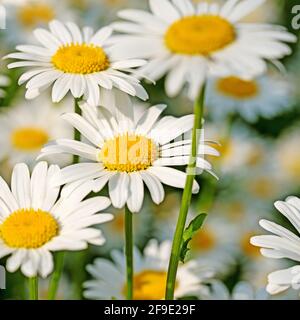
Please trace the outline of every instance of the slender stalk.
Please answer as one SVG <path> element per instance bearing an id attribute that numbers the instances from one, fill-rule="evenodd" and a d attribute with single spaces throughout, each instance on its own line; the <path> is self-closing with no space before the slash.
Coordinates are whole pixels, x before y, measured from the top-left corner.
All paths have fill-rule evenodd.
<path id="1" fill-rule="evenodd" d="M 37 276 L 28 279 L 29 283 L 29 299 L 32 300 L 38 300 L 38 278 Z"/>
<path id="2" fill-rule="evenodd" d="M 81 110 L 79 106 L 79 102 L 81 101 L 81 98 L 75 98 L 74 101 L 74 107 L 75 113 L 81 115 Z M 80 132 L 76 129 L 74 129 L 74 139 L 75 141 L 79 141 L 81 140 L 81 136 Z M 74 155 L 73 158 L 73 164 L 75 164 L 79 163 L 79 157 L 78 155 Z"/>
<path id="3" fill-rule="evenodd" d="M 127 300 L 132 300 L 133 298 L 133 272 L 134 274 L 133 265 L 133 215 L 126 206 L 125 209 L 125 248 L 126 264 L 127 284 L 126 288 Z"/>
<path id="4" fill-rule="evenodd" d="M 179 261 L 180 253 L 182 242 L 183 233 L 185 228 L 188 211 L 191 202 L 192 194 L 192 189 L 196 173 L 195 173 L 198 150 L 199 132 L 202 128 L 202 120 L 204 109 L 205 85 L 201 89 L 199 95 L 195 101 L 194 108 L 194 125 L 192 133 L 192 146 L 191 155 L 189 163 L 185 186 L 182 197 L 181 205 L 178 219 L 176 229 L 174 235 L 169 264 L 167 280 L 166 291 L 166 300 L 174 300 L 174 293 L 176 282 L 176 278 Z"/>
<path id="5" fill-rule="evenodd" d="M 65 252 L 58 252 L 56 258 L 54 271 L 50 281 L 49 291 L 48 296 L 49 300 L 55 300 L 57 292 L 59 286 L 59 282 L 63 271 L 64 261 Z M 79 106 L 79 102 L 81 101 L 81 98 L 75 98 L 74 101 L 74 112 L 81 115 L 81 110 Z M 76 129 L 74 127 L 74 139 L 75 141 L 79 141 L 81 140 L 81 136 L 80 132 Z M 75 155 L 73 157 L 73 164 L 75 164 L 79 163 L 79 156 Z"/>
<path id="6" fill-rule="evenodd" d="M 53 274 L 51 278 L 48 295 L 48 299 L 51 300 L 55 300 L 58 289 L 59 283 L 63 270 L 64 261 L 64 257 L 65 253 L 63 251 L 56 253 L 55 265 L 55 269 Z"/>

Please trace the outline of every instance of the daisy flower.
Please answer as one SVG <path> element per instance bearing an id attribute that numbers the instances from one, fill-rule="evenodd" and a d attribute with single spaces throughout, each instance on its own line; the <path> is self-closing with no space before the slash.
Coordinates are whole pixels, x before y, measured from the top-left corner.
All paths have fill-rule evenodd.
<path id="1" fill-rule="evenodd" d="M 51 140 L 55 139 L 62 136 L 71 138 L 73 135 L 72 127 L 65 124 L 60 117 L 60 114 L 71 110 L 69 106 L 73 105 L 67 102 L 62 105 L 54 106 L 49 98 L 44 95 L 30 103 L 25 101 L 11 108 L 2 108 L 2 112 L 0 112 L 0 124 L 1 128 L 0 147 L 0 161 L 4 161 L 12 168 L 16 163 L 23 162 L 32 167 L 35 163 L 35 159 L 39 154 L 42 147 Z M 71 163 L 71 157 L 67 156 L 60 159 L 47 158 L 50 162 L 64 166 Z"/>
<path id="2" fill-rule="evenodd" d="M 215 280 L 211 282 L 210 294 L 208 300 L 268 300 L 269 296 L 267 292 L 263 288 L 255 289 L 249 282 L 243 281 L 237 283 L 234 287 L 231 294 L 225 284 L 220 281 Z"/>
<path id="3" fill-rule="evenodd" d="M 91 199 L 83 200 L 91 192 L 91 183 L 87 182 L 75 188 L 64 187 L 59 197 L 60 187 L 53 186 L 53 176 L 59 172 L 59 167 L 54 165 L 48 167 L 47 162 L 40 162 L 35 167 L 31 175 L 25 163 L 17 164 L 13 170 L 10 189 L 4 180 L 0 177 L 0 258 L 10 255 L 6 264 L 6 269 L 10 272 L 15 272 L 20 268 L 23 274 L 28 277 L 33 277 L 39 275 L 45 279 L 53 270 L 53 260 L 51 252 L 65 250 L 85 250 L 89 244 L 102 245 L 105 241 L 100 231 L 90 226 L 110 221 L 113 215 L 97 212 L 107 208 L 110 204 L 110 200 L 105 197 L 95 197 Z"/>
<path id="4" fill-rule="evenodd" d="M 64 153 L 77 155 L 90 161 L 73 165 L 61 171 L 61 176 L 57 178 L 59 184 L 71 183 L 79 180 L 95 179 L 95 191 L 101 190 L 108 181 L 109 194 L 114 207 L 121 208 L 126 204 L 131 212 L 139 212 L 142 206 L 144 195 L 143 183 L 149 189 L 153 202 L 159 205 L 164 199 L 164 189 L 161 183 L 178 188 L 184 188 L 187 174 L 171 166 L 182 166 L 188 164 L 191 147 L 190 132 L 193 125 L 194 115 L 189 115 L 179 118 L 168 116 L 158 120 L 166 105 L 155 105 L 147 110 L 138 122 L 134 122 L 131 107 L 126 111 L 127 115 L 120 113 L 116 119 L 110 112 L 103 108 L 92 107 L 84 102 L 80 106 L 83 113 L 83 117 L 72 113 L 63 115 L 64 119 L 78 130 L 87 141 L 83 143 L 68 139 L 59 139 L 42 149 L 41 157 Z M 217 151 L 210 146 L 206 145 L 202 136 L 198 149 L 197 166 L 198 174 L 204 170 L 211 172 L 212 166 L 203 158 L 205 154 L 218 155 Z M 194 179 L 193 188 L 193 193 L 197 193 L 200 189 L 198 184 Z M 120 103 L 123 107 L 125 112 L 124 103 Z"/>
<path id="5" fill-rule="evenodd" d="M 86 27 L 81 31 L 76 24 L 70 22 L 65 24 L 56 20 L 49 22 L 50 31 L 43 29 L 36 29 L 33 34 L 41 45 L 23 45 L 17 46 L 18 52 L 10 54 L 6 57 L 21 60 L 10 64 L 9 63 L 8 68 L 27 67 L 32 67 L 29 71 L 24 73 L 19 80 L 19 84 L 26 83 L 26 98 L 30 99 L 34 98 L 47 88 L 53 84 L 52 93 L 52 98 L 53 102 L 58 102 L 64 98 L 70 90 L 75 99 L 84 96 L 88 103 L 94 106 L 111 102 L 114 97 L 115 91 L 121 91 L 132 96 L 136 96 L 142 99 L 147 99 L 148 95 L 135 76 L 128 73 L 133 72 L 133 68 L 143 65 L 146 61 L 138 59 L 123 59 L 119 52 L 119 57 L 112 53 L 112 46 L 109 44 L 112 31 L 111 27 L 105 27 L 94 33 L 91 28 Z"/>
<path id="6" fill-rule="evenodd" d="M 251 243 L 256 246 L 262 247 L 260 251 L 262 255 L 268 258 L 279 259 L 285 258 L 300 262 L 300 256 L 299 251 L 300 243 L 300 239 L 297 234 L 273 222 L 266 220 L 261 220 L 260 223 L 261 227 L 273 234 L 271 235 L 265 235 L 253 237 L 251 239 Z M 271 294 L 277 294 L 291 288 L 298 290 L 300 289 L 300 265 L 297 265 L 290 268 L 276 271 L 269 274 L 268 279 L 267 291 Z M 288 219 L 298 233 L 300 232 L 300 198 L 292 196 L 283 201 L 276 201 L 275 206 L 280 213 Z"/>
<path id="7" fill-rule="evenodd" d="M 168 263 L 171 247 L 171 242 L 167 241 L 160 244 L 155 240 L 151 240 L 144 250 L 143 257 L 136 248 L 134 253 L 135 255 L 134 282 L 133 294 L 134 300 L 159 300 L 164 299 L 167 274 Z M 125 262 L 124 255 L 118 251 L 113 251 L 111 255 L 113 262 L 100 258 L 96 259 L 93 265 L 88 265 L 87 270 L 94 279 L 84 283 L 84 296 L 88 299 L 102 300 L 117 299 L 122 300 L 126 299 L 126 283 Z M 176 298 L 187 296 L 195 296 L 199 297 L 208 293 L 208 288 L 203 283 L 214 275 L 212 272 L 206 269 L 198 268 L 196 261 L 190 261 L 185 264 L 180 265 L 178 269 L 177 282 L 175 293 Z"/>
<path id="8" fill-rule="evenodd" d="M 285 43 L 296 42 L 296 37 L 286 31 L 284 27 L 267 24 L 243 23 L 239 21 L 252 12 L 262 4 L 265 0 L 227 0 L 221 7 L 216 3 L 201 2 L 195 5 L 189 0 L 149 0 L 150 12 L 128 9 L 119 12 L 119 17 L 128 21 L 124 22 L 117 22 L 113 24 L 115 30 L 125 34 L 116 38 L 117 46 L 113 49 L 127 54 L 127 58 L 140 57 L 149 58 L 149 64 L 141 68 L 141 72 L 154 80 L 166 75 L 166 91 L 169 96 L 176 96 L 187 82 L 189 88 L 188 93 L 189 97 L 193 99 L 198 95 L 199 89 L 207 76 L 216 76 L 221 77 L 235 75 L 248 78 L 264 73 L 267 67 L 266 60 L 275 61 L 291 53 L 291 49 Z"/>
<path id="9" fill-rule="evenodd" d="M 258 121 L 258 117 L 271 118 L 281 113 L 292 105 L 293 100 L 292 97 L 293 96 L 291 83 L 286 79 L 281 78 L 277 76 L 265 75 L 251 80 L 247 80 L 234 76 L 230 76 L 219 78 L 214 78 L 209 81 L 207 93 L 207 104 L 211 112 L 212 117 L 216 119 L 223 119 L 232 114 L 238 114 L 247 121 L 252 122 Z"/>
<path id="10" fill-rule="evenodd" d="M 48 23 L 54 19 L 64 19 L 64 21 L 76 21 L 76 17 L 73 8 L 66 6 L 65 1 L 49 0 L 26 0 L 22 1 L 14 0 L 7 0 L 7 29 L 10 31 L 4 33 L 4 40 L 12 46 L 14 46 L 25 39 L 30 42 L 34 40 L 33 30 L 39 27 L 46 27 Z"/>

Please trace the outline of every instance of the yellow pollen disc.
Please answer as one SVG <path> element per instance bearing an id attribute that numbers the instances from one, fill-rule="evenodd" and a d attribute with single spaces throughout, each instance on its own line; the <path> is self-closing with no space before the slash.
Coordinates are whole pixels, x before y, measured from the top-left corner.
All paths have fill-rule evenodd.
<path id="1" fill-rule="evenodd" d="M 250 182 L 250 183 L 249 187 L 251 192 L 257 197 L 261 199 L 269 199 L 273 197 L 277 190 L 273 180 L 271 178 L 262 176 Z"/>
<path id="2" fill-rule="evenodd" d="M 150 270 L 146 270 L 134 275 L 133 284 L 134 282 L 133 291 L 133 300 L 159 300 L 164 299 L 166 287 L 167 273 L 163 271 Z M 126 291 L 126 284 L 123 289 L 123 294 L 125 294 L 127 290 Z"/>
<path id="3" fill-rule="evenodd" d="M 12 145 L 17 149 L 24 151 L 32 151 L 41 149 L 41 147 L 49 141 L 49 137 L 47 132 L 45 132 L 45 130 L 39 128 L 29 127 L 25 127 L 16 130 L 12 133 L 11 138 Z"/>
<path id="4" fill-rule="evenodd" d="M 99 161 L 101 161 L 107 170 L 113 171 L 126 172 L 131 172 L 145 170 L 150 167 L 155 160 L 157 156 L 157 150 L 156 146 L 152 140 L 145 137 L 144 136 L 124 134 L 116 137 L 110 140 L 107 140 L 104 144 L 99 155 Z"/>
<path id="5" fill-rule="evenodd" d="M 50 6 L 46 4 L 41 4 L 35 3 L 37 4 L 31 4 L 21 7 L 18 13 L 18 19 L 21 23 L 24 26 L 32 28 L 37 26 L 42 23 L 47 23 L 54 19 L 55 18 L 55 14 L 54 9 Z"/>
<path id="6" fill-rule="evenodd" d="M 261 256 L 260 252 L 260 248 L 253 245 L 250 242 L 251 237 L 256 236 L 256 234 L 254 233 L 247 233 L 241 240 L 241 247 L 245 255 L 251 258 L 258 258 Z"/>
<path id="7" fill-rule="evenodd" d="M 0 226 L 0 237 L 8 247 L 15 248 L 20 248 L 33 249 L 38 248 L 42 246 L 48 242 L 54 237 L 58 235 L 59 230 L 59 226 L 57 222 L 50 213 L 41 210 L 27 209 L 21 209 L 11 214 Z"/>
<path id="8" fill-rule="evenodd" d="M 52 62 L 55 68 L 66 73 L 77 74 L 89 74 L 104 71 L 109 67 L 110 63 L 108 58 L 106 54 L 102 48 L 97 46 L 85 44 L 76 44 L 72 43 L 59 48 L 52 58 Z"/>
<path id="9" fill-rule="evenodd" d="M 226 20 L 220 17 L 211 15 L 204 15 L 200 16 L 193 16 L 185 17 L 175 22 L 170 26 L 165 35 L 165 42 L 167 47 L 174 53 L 190 55 L 208 55 L 225 47 L 233 42 L 236 36 L 234 27 Z"/>
<path id="10" fill-rule="evenodd" d="M 116 231 L 121 233 L 124 229 L 125 222 L 124 219 L 124 214 L 118 214 L 118 216 L 117 214 L 110 225 L 116 230 L 114 231 Z"/>
<path id="11" fill-rule="evenodd" d="M 217 81 L 217 90 L 227 96 L 239 99 L 244 99 L 256 97 L 259 92 L 259 88 L 257 83 L 253 80 L 244 80 L 234 76 L 232 76 L 228 77 L 222 78 Z"/>
<path id="12" fill-rule="evenodd" d="M 215 247 L 216 241 L 215 236 L 213 232 L 207 228 L 206 229 L 202 229 L 199 231 L 197 233 L 193 238 L 192 241 L 192 245 L 191 247 L 196 249 L 198 251 L 208 251 Z"/>

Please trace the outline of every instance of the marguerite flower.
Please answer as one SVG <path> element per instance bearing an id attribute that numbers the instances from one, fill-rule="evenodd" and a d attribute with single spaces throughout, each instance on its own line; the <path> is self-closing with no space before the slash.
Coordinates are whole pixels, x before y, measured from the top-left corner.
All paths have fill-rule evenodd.
<path id="1" fill-rule="evenodd" d="M 239 114 L 246 120 L 252 122 L 256 121 L 259 117 L 270 118 L 281 113 L 292 105 L 292 96 L 293 96 L 291 84 L 285 79 L 270 75 L 266 75 L 251 80 L 247 80 L 234 76 L 229 76 L 221 78 L 210 79 L 207 94 L 207 104 L 211 112 L 212 117 L 219 119 L 224 119 L 227 115 Z"/>
<path id="2" fill-rule="evenodd" d="M 186 82 L 189 87 L 189 96 L 194 99 L 197 95 L 201 86 L 207 75 L 218 76 L 225 76 L 236 75 L 249 78 L 260 74 L 266 71 L 266 60 L 273 61 L 291 53 L 291 49 L 284 42 L 296 42 L 296 37 L 286 31 L 283 27 L 266 24 L 244 23 L 238 22 L 253 11 L 265 1 L 263 0 L 227 0 L 221 7 L 216 3 L 201 2 L 194 6 L 191 0 L 149 0 L 151 13 L 145 11 L 128 9 L 119 12 L 119 17 L 130 21 L 113 23 L 114 30 L 128 34 L 116 38 L 117 45 L 113 51 L 126 52 L 128 58 L 144 57 L 150 59 L 149 64 L 141 68 L 141 72 L 156 80 L 167 74 L 166 83 L 166 91 L 169 96 L 174 96 L 178 94 Z"/>
<path id="3" fill-rule="evenodd" d="M 61 137 L 73 137 L 73 131 L 71 127 L 65 124 L 59 116 L 63 113 L 72 110 L 73 103 L 63 103 L 63 105 L 54 106 L 49 98 L 45 96 L 43 96 L 30 103 L 25 101 L 11 108 L 2 108 L 0 115 L 1 136 L 0 139 L 0 161 L 5 161 L 11 168 L 19 162 L 23 162 L 32 167 L 35 163 L 35 159 L 39 154 L 42 147 L 51 140 Z M 47 158 L 50 162 L 63 166 L 71 163 L 71 157 L 69 156 L 59 159 Z"/>
<path id="4" fill-rule="evenodd" d="M 73 21 L 75 17 L 71 6 L 66 6 L 65 1 L 49 0 L 4 0 L 7 5 L 7 29 L 11 31 L 6 33 L 4 35 L 9 43 L 14 44 L 22 40 L 26 39 L 31 41 L 33 39 L 32 32 L 35 29 L 39 27 L 45 27 L 51 21 L 55 19 L 64 19 L 64 21 Z"/>
<path id="5" fill-rule="evenodd" d="M 160 244 L 155 240 L 151 240 L 144 250 L 143 257 L 136 248 L 135 253 L 133 300 L 159 300 L 164 299 L 168 265 L 168 260 L 171 248 L 171 242 L 167 241 Z M 87 269 L 94 279 L 84 283 L 84 296 L 89 299 L 101 300 L 102 299 L 108 300 L 113 299 L 126 299 L 126 272 L 124 255 L 118 251 L 113 251 L 111 255 L 114 262 L 101 258 L 97 258 L 93 265 L 88 265 Z M 208 294 L 208 289 L 203 283 L 214 275 L 209 269 L 197 268 L 197 261 L 190 261 L 180 265 L 178 269 L 175 293 L 176 298 L 187 296 L 200 296 Z"/>
<path id="6" fill-rule="evenodd" d="M 146 61 L 138 59 L 122 59 L 119 51 L 118 57 L 110 51 L 113 49 L 109 42 L 112 32 L 111 27 L 105 27 L 94 33 L 91 28 L 85 27 L 82 32 L 75 23 L 68 23 L 64 24 L 56 20 L 49 23 L 50 31 L 43 29 L 37 29 L 33 32 L 36 38 L 42 46 L 26 45 L 16 46 L 19 52 L 10 54 L 6 57 L 20 60 L 19 62 L 15 62 L 8 65 L 9 68 L 26 67 L 32 67 L 32 69 L 22 75 L 19 80 L 19 84 L 27 83 L 26 86 L 27 91 L 26 96 L 28 99 L 35 98 L 42 91 L 53 84 L 52 93 L 52 98 L 53 102 L 58 102 L 64 98 L 66 94 L 70 91 L 75 98 L 79 98 L 83 96 L 92 105 L 102 105 L 111 102 L 114 96 L 115 90 L 119 90 L 133 96 L 137 96 L 143 99 L 147 99 L 148 95 L 139 83 L 135 76 L 127 74 L 132 72 L 134 68 L 143 65 Z"/>
<path id="7" fill-rule="evenodd" d="M 75 188 L 64 187 L 59 197 L 60 187 L 53 186 L 53 176 L 59 172 L 59 167 L 54 165 L 48 167 L 47 162 L 40 162 L 35 167 L 31 175 L 26 165 L 22 163 L 15 166 L 12 174 L 11 189 L 0 176 L 0 258 L 10 255 L 7 261 L 6 267 L 9 272 L 14 272 L 20 268 L 23 274 L 28 277 L 33 277 L 39 275 L 45 278 L 53 271 L 53 264 L 52 251 L 71 250 L 82 250 L 87 248 L 88 244 L 101 245 L 105 242 L 100 230 L 91 227 L 91 226 L 112 220 L 112 214 L 97 213 L 110 205 L 110 200 L 105 197 L 95 197 L 87 200 L 83 200 L 91 192 L 91 182 L 87 182 Z"/>
<path id="8" fill-rule="evenodd" d="M 225 284 L 220 281 L 216 280 L 211 282 L 210 294 L 209 295 L 208 300 L 266 300 L 270 298 L 270 297 L 264 288 L 255 289 L 249 282 L 243 281 L 238 282 L 233 289 L 231 293 Z"/>
<path id="9" fill-rule="evenodd" d="M 267 220 L 261 220 L 260 225 L 266 230 L 272 233 L 272 235 L 265 235 L 253 237 L 251 240 L 251 244 L 261 247 L 261 254 L 268 258 L 279 259 L 285 258 L 300 262 L 300 256 L 299 250 L 300 244 L 300 240 L 299 236 L 282 226 Z M 271 294 L 276 294 L 291 288 L 298 290 L 300 289 L 300 264 L 293 267 L 269 273 L 267 291 Z M 300 232 L 300 198 L 292 196 L 286 199 L 286 201 L 277 201 L 274 206 L 289 220 L 299 234 Z"/>
<path id="10" fill-rule="evenodd" d="M 134 122 L 132 108 L 127 109 L 127 116 L 120 112 L 116 119 L 105 108 L 99 108 L 83 103 L 81 107 L 84 117 L 71 113 L 63 115 L 64 119 L 78 129 L 88 142 L 79 142 L 68 139 L 59 139 L 42 149 L 42 157 L 60 153 L 75 154 L 90 161 L 73 165 L 62 170 L 61 175 L 58 179 L 58 184 L 70 183 L 87 179 L 95 179 L 95 191 L 101 190 L 108 181 L 109 192 L 113 206 L 121 209 L 126 203 L 131 212 L 139 212 L 142 206 L 144 195 L 144 182 L 149 190 L 153 201 L 158 204 L 164 200 L 164 190 L 162 184 L 184 189 L 186 178 L 186 173 L 170 167 L 188 165 L 191 146 L 190 138 L 183 139 L 174 142 L 174 139 L 180 138 L 182 134 L 187 134 L 192 130 L 194 116 L 190 115 L 179 118 L 171 117 L 164 117 L 158 120 L 166 105 L 153 106 L 147 110 L 138 122 Z M 202 157 L 206 154 L 219 155 L 216 150 L 206 144 L 200 140 L 197 161 L 197 169 L 211 172 L 212 166 Z M 198 183 L 194 180 L 193 193 L 197 193 L 199 189 Z"/>

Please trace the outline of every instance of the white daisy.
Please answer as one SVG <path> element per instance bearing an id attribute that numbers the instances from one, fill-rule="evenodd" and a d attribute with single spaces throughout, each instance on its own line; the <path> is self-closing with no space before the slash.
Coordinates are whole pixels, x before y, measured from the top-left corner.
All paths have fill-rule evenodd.
<path id="1" fill-rule="evenodd" d="M 15 44 L 22 40 L 26 39 L 32 41 L 33 39 L 32 32 L 35 28 L 44 27 L 51 21 L 55 19 L 64 19 L 64 21 L 74 21 L 75 17 L 72 7 L 66 5 L 65 1 L 49 0 L 6 0 L 7 6 L 7 29 L 10 31 L 4 34 L 4 35 L 10 44 Z"/>
<path id="2" fill-rule="evenodd" d="M 113 98 L 115 91 L 121 91 L 132 96 L 137 96 L 142 99 L 147 99 L 148 95 L 135 76 L 128 73 L 133 72 L 133 68 L 143 65 L 146 61 L 138 59 L 122 59 L 120 53 L 116 56 L 112 51 L 113 47 L 109 44 L 112 31 L 111 27 L 105 27 L 94 33 L 91 28 L 86 27 L 81 31 L 76 24 L 70 22 L 65 24 L 55 20 L 49 23 L 50 31 L 43 29 L 37 29 L 33 32 L 36 38 L 42 46 L 30 45 L 21 45 L 16 47 L 19 52 L 10 54 L 5 58 L 17 59 L 21 61 L 9 64 L 8 68 L 27 67 L 31 67 L 30 71 L 23 74 L 19 80 L 19 84 L 26 83 L 26 98 L 30 99 L 34 98 L 47 88 L 53 84 L 52 93 L 52 98 L 53 102 L 58 102 L 64 98 L 70 90 L 75 98 L 85 97 L 90 105 L 96 106 L 100 104 L 104 105 Z"/>
<path id="3" fill-rule="evenodd" d="M 118 12 L 120 17 L 130 22 L 117 22 L 113 24 L 115 30 L 126 34 L 115 38 L 118 45 L 114 48 L 114 52 L 126 52 L 128 58 L 144 57 L 150 59 L 150 63 L 141 69 L 141 73 L 145 74 L 155 80 L 167 74 L 166 83 L 166 91 L 169 96 L 176 96 L 180 91 L 186 82 L 189 87 L 189 97 L 193 99 L 197 96 L 199 90 L 207 75 L 216 76 L 228 76 L 233 74 L 248 78 L 264 73 L 267 67 L 266 60 L 275 61 L 291 53 L 291 48 L 284 42 L 296 42 L 296 37 L 286 31 L 284 27 L 266 24 L 244 23 L 238 22 L 243 18 L 260 6 L 265 0 L 229 0 L 220 6 L 216 3 L 201 2 L 194 6 L 190 0 L 149 0 L 151 12 L 129 9 Z"/>
<path id="4" fill-rule="evenodd" d="M 300 262 L 300 256 L 299 250 L 300 246 L 300 239 L 298 235 L 282 226 L 267 220 L 261 220 L 260 225 L 266 230 L 274 234 L 271 235 L 265 235 L 253 237 L 251 240 L 251 244 L 261 247 L 261 254 L 268 258 L 279 259 L 285 258 Z M 275 294 L 287 290 L 288 288 L 292 288 L 296 290 L 300 290 L 300 264 L 293 267 L 273 272 L 268 277 L 268 282 L 267 291 L 271 294 Z M 274 206 L 289 220 L 298 233 L 300 232 L 300 199 L 292 196 L 287 198 L 286 201 L 277 201 Z"/>
<path id="5" fill-rule="evenodd" d="M 83 117 L 73 113 L 63 115 L 63 118 L 80 131 L 82 135 L 88 142 L 78 142 L 67 139 L 59 139 L 42 149 L 41 157 L 62 153 L 75 154 L 90 161 L 70 166 L 61 171 L 61 176 L 57 178 L 59 184 L 70 183 L 87 179 L 95 179 L 95 192 L 100 190 L 108 183 L 110 197 L 115 208 L 122 208 L 126 203 L 131 212 L 139 212 L 142 206 L 144 195 L 144 182 L 149 190 L 153 201 L 158 204 L 164 200 L 164 189 L 161 183 L 178 188 L 184 188 L 186 177 L 186 173 L 170 167 L 188 165 L 191 146 L 191 137 L 181 139 L 183 134 L 189 135 L 192 128 L 194 116 L 190 115 L 179 118 L 168 116 L 158 120 L 166 105 L 153 106 L 147 110 L 137 123 L 133 120 L 132 108 L 127 109 L 127 117 L 121 112 L 116 119 L 106 109 L 93 107 L 83 102 L 81 106 Z M 199 173 L 205 170 L 211 173 L 212 166 L 203 158 L 205 154 L 218 155 L 217 151 L 210 146 L 206 145 L 202 135 L 198 150 L 197 169 Z M 194 180 L 193 193 L 197 193 L 199 189 L 198 183 Z M 124 103 L 117 103 L 117 105 L 124 106 Z"/>
<path id="6" fill-rule="evenodd" d="M 110 221 L 113 215 L 97 212 L 107 208 L 110 204 L 110 200 L 105 197 L 96 197 L 86 200 L 82 200 L 91 192 L 91 182 L 87 182 L 71 190 L 67 187 L 63 188 L 60 198 L 59 196 L 60 188 L 52 185 L 52 179 L 60 170 L 58 166 L 53 165 L 49 167 L 46 162 L 41 162 L 36 165 L 30 177 L 28 167 L 24 164 L 17 164 L 13 170 L 10 189 L 4 180 L 0 177 L 0 258 L 10 255 L 7 261 L 6 268 L 9 272 L 14 272 L 20 268 L 23 274 L 28 277 L 33 277 L 39 275 L 45 278 L 53 271 L 53 264 L 52 251 L 71 250 L 70 251 L 87 249 L 88 243 L 101 246 L 105 241 L 100 231 L 90 226 Z"/>
<path id="7" fill-rule="evenodd" d="M 211 112 L 212 117 L 216 119 L 223 119 L 232 114 L 238 114 L 248 121 L 255 122 L 260 117 L 271 118 L 287 109 L 291 107 L 293 101 L 292 97 L 293 95 L 291 83 L 286 79 L 281 78 L 277 76 L 267 75 L 250 80 L 246 80 L 235 76 L 231 76 L 220 78 L 214 78 L 209 81 L 207 93 L 207 104 Z"/>
<path id="8" fill-rule="evenodd" d="M 146 247 L 143 256 L 135 249 L 134 281 L 133 294 L 134 300 L 159 300 L 164 299 L 168 265 L 168 260 L 171 248 L 171 242 L 165 241 L 159 245 L 156 240 L 152 240 Z M 118 251 L 112 251 L 112 258 L 113 262 L 100 258 L 96 259 L 93 265 L 88 265 L 87 269 L 94 279 L 84 283 L 84 296 L 89 299 L 102 300 L 117 299 L 121 300 L 126 299 L 126 286 L 125 259 L 123 254 Z M 208 288 L 202 283 L 212 277 L 213 273 L 206 269 L 197 268 L 197 261 L 191 261 L 184 264 L 179 265 L 175 293 L 175 297 L 178 298 L 186 296 L 195 296 L 199 297 L 208 293 Z"/>
<path id="9" fill-rule="evenodd" d="M 256 289 L 249 283 L 245 281 L 238 282 L 234 287 L 231 293 L 224 283 L 216 280 L 211 282 L 210 292 L 208 300 L 266 300 L 270 298 L 267 292 L 262 288 Z"/>
<path id="10" fill-rule="evenodd" d="M 22 102 L 11 108 L 2 108 L 2 112 L 0 112 L 0 124 L 1 128 L 0 145 L 0 161 L 5 161 L 11 167 L 20 162 L 24 162 L 32 167 L 35 163 L 35 160 L 43 146 L 50 141 L 59 137 L 64 137 L 69 138 L 73 137 L 73 128 L 69 126 L 61 119 L 60 115 L 65 112 L 72 110 L 72 103 L 63 103 L 63 105 L 54 106 L 49 98 L 45 96 L 44 95 L 32 102 Z M 71 163 L 71 157 L 67 156 L 60 159 L 48 158 L 50 162 L 64 166 Z"/>

